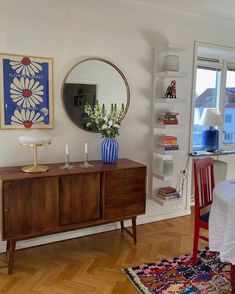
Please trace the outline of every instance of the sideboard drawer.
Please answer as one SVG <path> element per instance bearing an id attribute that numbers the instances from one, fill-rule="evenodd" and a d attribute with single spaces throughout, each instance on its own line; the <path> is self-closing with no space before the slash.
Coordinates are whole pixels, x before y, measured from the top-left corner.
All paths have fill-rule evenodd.
<path id="1" fill-rule="evenodd" d="M 137 169 L 130 169 L 122 171 L 115 171 L 106 173 L 105 189 L 105 193 L 115 192 L 121 192 L 122 189 L 132 191 L 132 188 L 135 187 L 134 190 L 139 189 L 144 190 L 145 188 L 145 182 L 146 172 L 145 168 L 141 168 Z"/>
<path id="2" fill-rule="evenodd" d="M 129 217 L 145 213 L 145 205 L 142 203 L 137 202 L 135 203 L 124 206 L 123 205 L 114 207 L 108 207 L 105 209 L 105 213 L 104 218 L 107 219 L 114 219 L 126 217 Z"/>

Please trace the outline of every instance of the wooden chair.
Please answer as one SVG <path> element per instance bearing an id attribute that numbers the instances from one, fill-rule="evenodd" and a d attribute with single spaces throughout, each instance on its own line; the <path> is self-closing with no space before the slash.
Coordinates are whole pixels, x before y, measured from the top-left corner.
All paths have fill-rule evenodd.
<path id="1" fill-rule="evenodd" d="M 235 265 L 231 264 L 231 272 L 230 270 L 231 280 L 230 278 L 231 281 L 232 293 L 235 293 Z"/>
<path id="2" fill-rule="evenodd" d="M 198 246 L 199 238 L 204 240 L 208 242 L 208 238 L 200 234 L 200 228 L 206 229 L 208 230 L 209 211 L 213 196 L 212 192 L 215 184 L 214 181 L 214 164 L 212 158 L 206 157 L 207 158 L 202 158 L 194 161 L 194 184 L 195 190 L 194 188 L 195 204 L 195 214 L 194 235 L 194 239 L 193 252 L 192 263 L 194 266 L 197 262 L 197 258 Z"/>

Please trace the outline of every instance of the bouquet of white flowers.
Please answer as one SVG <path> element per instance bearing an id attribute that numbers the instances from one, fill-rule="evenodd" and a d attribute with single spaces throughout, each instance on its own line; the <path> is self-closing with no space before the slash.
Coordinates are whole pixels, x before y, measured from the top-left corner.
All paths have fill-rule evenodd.
<path id="1" fill-rule="evenodd" d="M 119 130 L 121 123 L 122 119 L 124 118 L 125 112 L 125 108 L 123 102 L 121 109 L 118 109 L 116 104 L 111 104 L 111 108 L 109 114 L 107 111 L 104 104 L 103 103 L 102 108 L 97 101 L 94 107 L 88 104 L 85 105 L 85 111 L 88 115 L 90 120 L 87 124 L 88 127 L 94 127 L 100 132 L 102 137 L 110 138 L 114 138 L 119 135 Z"/>

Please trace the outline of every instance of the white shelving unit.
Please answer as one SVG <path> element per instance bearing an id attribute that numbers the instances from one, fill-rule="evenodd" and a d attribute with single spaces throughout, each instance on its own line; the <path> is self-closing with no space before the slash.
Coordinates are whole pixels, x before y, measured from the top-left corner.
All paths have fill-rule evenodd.
<path id="1" fill-rule="evenodd" d="M 164 125 L 162 124 L 154 123 L 154 128 L 165 129 L 177 129 L 182 127 L 181 124 Z"/>
<path id="2" fill-rule="evenodd" d="M 186 102 L 186 97 L 184 97 L 183 86 L 181 85 L 181 91 L 178 92 L 178 85 L 182 84 L 184 83 L 184 79 L 187 75 L 187 73 L 181 71 L 181 56 L 186 48 L 180 45 L 168 44 L 168 46 L 162 46 L 155 48 L 154 53 L 153 89 L 152 94 L 153 97 L 152 104 L 152 151 L 151 183 L 152 199 L 160 205 L 161 215 L 165 214 L 167 219 L 171 215 L 182 215 L 182 212 L 187 214 L 186 202 L 187 201 L 183 191 L 181 191 L 181 197 L 176 199 L 166 200 L 157 197 L 158 189 L 167 186 L 172 186 L 179 189 L 176 184 L 180 182 L 180 169 L 186 153 L 180 145 L 180 132 L 183 133 L 184 126 L 180 123 L 182 113 L 180 113 L 181 106 Z M 180 149 L 181 150 L 172 150 L 166 151 L 158 148 L 158 137 L 162 135 L 176 136 Z M 175 112 L 179 113 L 179 124 L 173 124 L 165 125 L 156 123 L 156 112 Z M 164 57 L 167 55 L 178 55 L 179 61 L 179 71 L 162 71 Z M 176 85 L 177 90 L 176 97 L 178 98 L 168 98 L 164 97 L 167 86 L 171 80 L 176 80 L 177 84 Z M 174 160 L 174 169 L 173 173 L 167 174 L 163 174 L 163 166 L 164 160 Z"/>

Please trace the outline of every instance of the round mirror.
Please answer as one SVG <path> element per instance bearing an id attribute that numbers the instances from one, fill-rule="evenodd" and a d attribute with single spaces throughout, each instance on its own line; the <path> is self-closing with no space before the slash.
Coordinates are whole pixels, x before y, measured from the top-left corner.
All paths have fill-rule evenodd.
<path id="1" fill-rule="evenodd" d="M 112 104 L 116 104 L 118 108 L 121 108 L 123 103 L 125 107 L 125 114 L 127 111 L 129 106 L 130 92 L 127 80 L 124 75 L 116 65 L 102 58 L 88 58 L 78 63 L 70 70 L 65 79 L 63 85 L 63 91 L 62 96 L 63 100 L 63 104 L 67 114 L 74 124 L 87 131 L 94 132 L 98 130 L 89 128 L 87 125 L 89 118 L 84 109 L 86 104 L 95 105 L 96 101 L 98 101 L 100 105 L 104 104 L 106 109 L 110 108 Z"/>

